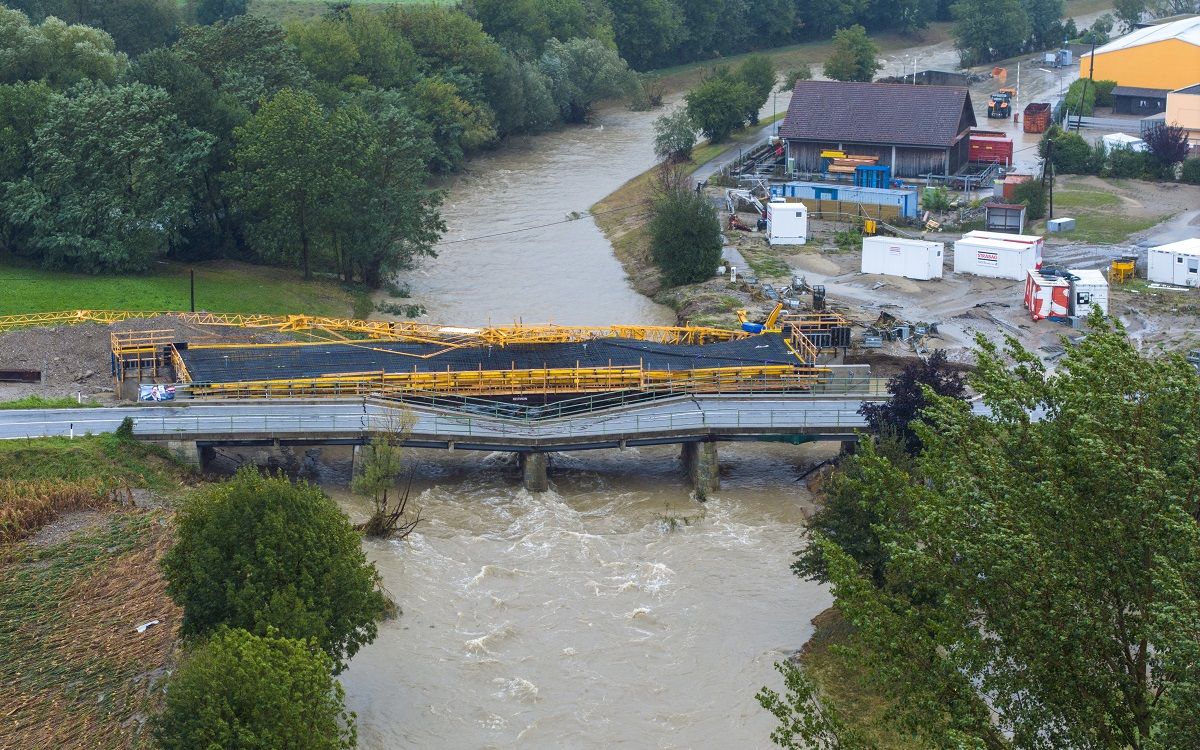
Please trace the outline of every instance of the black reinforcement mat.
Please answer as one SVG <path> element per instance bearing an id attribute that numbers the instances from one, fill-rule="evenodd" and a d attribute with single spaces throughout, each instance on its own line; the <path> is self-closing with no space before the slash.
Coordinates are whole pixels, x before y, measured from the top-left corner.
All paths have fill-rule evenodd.
<path id="1" fill-rule="evenodd" d="M 222 347 L 179 350 L 193 382 L 210 383 L 309 378 L 342 374 L 386 371 L 390 373 L 406 372 L 613 367 L 641 366 L 648 370 L 669 371 L 760 365 L 801 365 L 778 334 L 765 334 L 738 340 L 701 345 L 675 345 L 614 338 L 575 343 L 537 344 L 501 347 L 477 346 L 454 349 L 422 358 L 443 348 L 432 344 L 386 342 L 365 342 L 245 348 Z"/>

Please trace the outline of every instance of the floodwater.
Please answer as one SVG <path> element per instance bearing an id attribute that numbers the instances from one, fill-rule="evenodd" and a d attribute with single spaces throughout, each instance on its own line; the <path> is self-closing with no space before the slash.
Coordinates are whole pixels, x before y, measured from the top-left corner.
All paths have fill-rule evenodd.
<path id="1" fill-rule="evenodd" d="M 633 291 L 612 248 L 587 212 L 591 206 L 654 164 L 652 122 L 662 112 L 634 112 L 611 106 L 598 112 L 593 122 L 544 135 L 514 139 L 498 150 L 470 160 L 465 173 L 447 181 L 447 199 L 441 211 L 449 229 L 438 246 L 438 257 L 421 259 L 417 268 L 404 274 L 414 300 L 428 308 L 424 320 L 457 325 L 502 325 L 517 322 L 571 325 L 642 324 L 674 324 L 674 312 Z M 631 206 L 630 212 L 645 211 L 646 206 Z"/>
<path id="2" fill-rule="evenodd" d="M 524 491 L 507 455 L 412 451 L 419 470 L 411 502 L 425 519 L 407 540 L 368 543 L 367 549 L 404 614 L 381 625 L 378 639 L 355 657 L 342 677 L 349 707 L 358 714 L 360 745 L 365 748 L 688 748 L 768 748 L 773 719 L 753 699 L 761 685 L 780 686 L 772 665 L 811 637 L 810 619 L 832 603 L 827 589 L 795 578 L 788 569 L 811 503 L 798 472 L 828 456 L 830 447 L 799 447 L 770 444 L 721 445 L 722 490 L 703 506 L 690 498 L 675 446 L 553 455 L 550 492 L 534 495 Z M 365 516 L 363 502 L 342 494 L 339 498 L 357 519 Z M 672 530 L 663 517 L 691 517 Z"/>

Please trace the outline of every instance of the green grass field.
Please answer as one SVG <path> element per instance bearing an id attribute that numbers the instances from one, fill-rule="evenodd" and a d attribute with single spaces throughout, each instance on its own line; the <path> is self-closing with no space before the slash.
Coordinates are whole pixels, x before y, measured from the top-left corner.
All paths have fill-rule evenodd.
<path id="1" fill-rule="evenodd" d="M 142 276 L 95 276 L 46 271 L 27 267 L 0 266 L 0 315 L 82 309 L 183 311 L 189 309 L 189 269 L 195 269 L 196 309 L 218 312 L 278 314 L 300 313 L 316 315 L 365 317 L 372 310 L 369 295 L 365 290 L 349 289 L 334 281 L 303 281 L 296 273 L 282 269 L 236 263 L 223 262 L 195 265 L 167 264 L 159 266 L 162 270 Z"/>
<path id="2" fill-rule="evenodd" d="M 1055 216 L 1069 215 L 1076 219 L 1076 230 L 1060 235 L 1068 239 L 1095 244 L 1118 244 L 1126 241 L 1130 235 L 1147 229 L 1164 220 L 1167 216 L 1147 217 L 1132 217 L 1113 210 L 1122 203 L 1116 194 L 1098 190 L 1056 190 L 1054 196 Z"/>

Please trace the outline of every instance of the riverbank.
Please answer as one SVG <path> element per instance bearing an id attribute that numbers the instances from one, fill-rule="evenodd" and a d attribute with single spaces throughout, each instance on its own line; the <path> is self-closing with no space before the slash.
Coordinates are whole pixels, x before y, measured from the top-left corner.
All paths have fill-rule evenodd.
<path id="1" fill-rule="evenodd" d="M 162 697 L 155 688 L 170 670 L 178 653 L 181 612 L 166 594 L 166 585 L 158 563 L 172 540 L 167 504 L 194 476 L 158 448 L 106 435 L 69 440 L 62 438 L 0 442 L 0 556 L 0 650 L 8 656 L 0 662 L 0 681 L 5 687 L 0 703 L 5 747 L 153 747 L 144 723 Z M 154 622 L 139 632 L 136 626 Z"/>

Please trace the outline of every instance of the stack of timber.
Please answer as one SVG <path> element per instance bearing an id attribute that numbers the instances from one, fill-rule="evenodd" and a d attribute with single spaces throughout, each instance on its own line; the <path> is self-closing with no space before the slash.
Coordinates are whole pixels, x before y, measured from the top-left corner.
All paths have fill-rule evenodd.
<path id="1" fill-rule="evenodd" d="M 845 156 L 832 158 L 830 163 L 827 168 L 828 173 L 854 175 L 857 168 L 861 166 L 876 166 L 879 160 L 879 156 L 846 154 Z"/>

